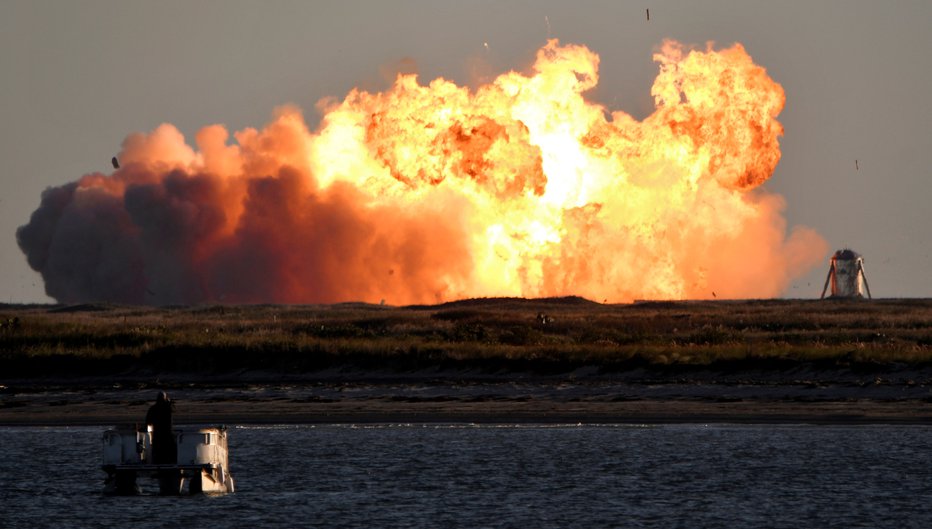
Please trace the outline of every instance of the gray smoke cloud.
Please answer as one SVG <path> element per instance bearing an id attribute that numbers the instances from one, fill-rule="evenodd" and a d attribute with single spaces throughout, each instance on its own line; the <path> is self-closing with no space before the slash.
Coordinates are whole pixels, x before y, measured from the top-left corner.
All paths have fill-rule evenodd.
<path id="1" fill-rule="evenodd" d="M 265 133 L 269 152 L 233 153 L 234 176 L 208 171 L 191 161 L 186 168 L 164 163 L 167 139 L 178 131 L 158 129 L 148 137 L 132 136 L 124 143 L 120 167 L 111 175 L 94 173 L 68 184 L 47 189 L 28 223 L 17 230 L 17 240 L 31 267 L 42 274 L 47 294 L 62 303 L 101 301 L 131 304 L 192 304 L 221 301 L 235 303 L 300 303 L 350 301 L 435 302 L 444 298 L 445 283 L 438 279 L 438 269 L 448 277 L 464 278 L 470 273 L 463 233 L 456 216 L 428 209 L 378 205 L 349 186 L 337 184 L 320 190 L 309 170 L 278 161 L 275 151 L 303 133 L 273 124 Z M 176 151 L 188 148 L 181 143 L 170 147 Z"/>

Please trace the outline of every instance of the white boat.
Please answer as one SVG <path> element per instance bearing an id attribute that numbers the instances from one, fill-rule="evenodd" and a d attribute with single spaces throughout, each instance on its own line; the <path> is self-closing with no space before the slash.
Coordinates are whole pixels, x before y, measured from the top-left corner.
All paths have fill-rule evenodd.
<path id="1" fill-rule="evenodd" d="M 103 435 L 102 469 L 107 473 L 105 492 L 113 494 L 133 494 L 144 492 L 137 478 L 151 478 L 157 480 L 160 494 L 234 493 L 234 482 L 229 470 L 227 431 L 224 426 L 181 426 L 173 429 L 177 450 L 177 461 L 172 464 L 155 464 L 152 460 L 151 427 L 142 429 L 129 425 L 106 430 Z"/>

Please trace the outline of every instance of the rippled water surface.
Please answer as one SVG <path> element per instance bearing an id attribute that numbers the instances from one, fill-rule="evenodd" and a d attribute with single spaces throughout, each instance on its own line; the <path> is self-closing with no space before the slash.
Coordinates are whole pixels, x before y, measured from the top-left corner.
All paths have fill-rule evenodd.
<path id="1" fill-rule="evenodd" d="M 0 428 L 0 527 L 210 527 L 345 527 L 789 527 L 932 527 L 932 426 L 782 426 L 676 425 L 659 426 L 605 425 L 598 426 L 336 425 L 332 426 L 230 427 L 231 469 L 238 485 L 236 494 L 210 497 L 109 497 L 101 494 L 104 473 L 99 469 L 102 427 Z"/>

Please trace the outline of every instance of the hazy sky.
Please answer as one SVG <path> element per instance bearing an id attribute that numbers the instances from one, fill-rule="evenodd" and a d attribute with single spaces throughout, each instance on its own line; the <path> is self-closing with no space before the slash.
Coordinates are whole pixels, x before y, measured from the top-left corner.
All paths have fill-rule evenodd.
<path id="1" fill-rule="evenodd" d="M 512 69 L 525 70 L 548 36 L 589 47 L 601 56 L 599 85 L 590 98 L 641 119 L 653 111 L 650 87 L 658 70 L 650 57 L 665 37 L 700 46 L 711 40 L 723 47 L 738 41 L 786 92 L 782 160 L 766 188 L 785 196 L 788 227 L 802 224 L 816 229 L 833 248 L 852 247 L 863 254 L 874 297 L 932 297 L 932 108 L 932 2 L 777 1 L 576 1 L 289 1 L 193 0 L 160 2 L 0 0 L 0 285 L 0 301 L 46 302 L 41 277 L 30 269 L 15 240 L 15 229 L 28 221 L 45 187 L 61 185 L 93 171 L 111 172 L 110 161 L 126 135 L 172 122 L 193 144 L 193 134 L 203 126 L 219 122 L 232 130 L 267 124 L 276 106 L 291 103 L 301 107 L 312 128 L 319 120 L 314 104 L 324 96 L 342 98 L 354 85 L 377 91 L 388 87 L 395 71 L 414 60 L 422 83 L 439 76 L 467 85 Z M 818 297 L 828 262 L 789 287 L 784 297 Z"/>

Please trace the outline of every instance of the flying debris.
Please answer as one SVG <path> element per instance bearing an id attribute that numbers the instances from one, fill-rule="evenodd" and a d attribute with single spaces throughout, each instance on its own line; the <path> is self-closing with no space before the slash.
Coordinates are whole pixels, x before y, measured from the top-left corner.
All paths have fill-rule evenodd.
<path id="1" fill-rule="evenodd" d="M 483 44 L 486 51 L 488 53 L 490 50 L 488 42 L 484 42 Z"/>
<path id="2" fill-rule="evenodd" d="M 646 9 L 646 15 L 647 21 L 650 21 L 650 16 L 649 9 L 650 8 Z"/>
<path id="3" fill-rule="evenodd" d="M 117 157 L 115 155 L 113 158 L 112 156 L 111 162 L 114 169 L 119 169 L 120 167 L 120 165 Z"/>
<path id="4" fill-rule="evenodd" d="M 856 170 L 859 170 L 858 164 L 858 160 L 857 159 L 855 160 Z"/>

